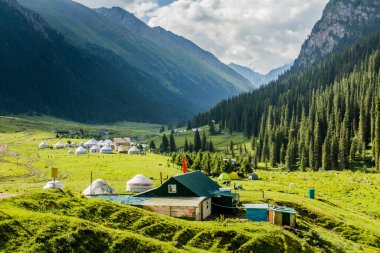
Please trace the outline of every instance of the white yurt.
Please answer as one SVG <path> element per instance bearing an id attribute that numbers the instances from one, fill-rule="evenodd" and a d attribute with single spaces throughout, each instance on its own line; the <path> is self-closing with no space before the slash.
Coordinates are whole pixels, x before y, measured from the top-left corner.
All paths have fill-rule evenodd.
<path id="1" fill-rule="evenodd" d="M 69 148 L 70 147 L 70 143 L 66 143 L 65 142 L 64 147 Z"/>
<path id="2" fill-rule="evenodd" d="M 112 187 L 107 184 L 105 180 L 101 179 L 96 179 L 89 187 L 84 190 L 82 194 L 87 195 L 85 196 L 94 195 L 106 195 L 117 194 L 117 193 Z"/>
<path id="3" fill-rule="evenodd" d="M 101 148 L 107 144 L 102 140 L 100 140 L 97 145 Z"/>
<path id="4" fill-rule="evenodd" d="M 108 146 L 105 146 L 100 149 L 100 153 L 107 154 L 112 154 L 113 151 L 111 147 L 107 145 Z"/>
<path id="5" fill-rule="evenodd" d="M 42 142 L 39 144 L 39 148 L 42 149 L 49 148 L 49 144 L 46 142 Z"/>
<path id="6" fill-rule="evenodd" d="M 107 145 L 109 145 L 113 144 L 112 140 L 108 139 L 107 139 L 103 142 Z"/>
<path id="7" fill-rule="evenodd" d="M 126 187 L 126 191 L 129 192 L 143 192 L 148 190 L 153 189 L 153 185 L 152 181 L 148 179 L 148 178 L 141 174 L 137 174 L 137 175 L 127 182 Z"/>
<path id="8" fill-rule="evenodd" d="M 84 143 L 84 147 L 90 148 L 95 145 L 97 145 L 97 141 L 95 139 L 92 139 L 88 140 L 88 141 Z"/>
<path id="9" fill-rule="evenodd" d="M 100 149 L 98 145 L 95 145 L 91 147 L 90 150 L 91 153 L 97 153 L 101 150 Z"/>
<path id="10" fill-rule="evenodd" d="M 77 145 L 77 143 L 75 142 L 71 142 L 70 147 L 71 147 L 75 148 Z"/>
<path id="11" fill-rule="evenodd" d="M 77 148 L 76 147 L 75 153 L 78 154 L 86 154 L 87 152 L 87 150 L 81 146 Z"/>
<path id="12" fill-rule="evenodd" d="M 70 150 L 69 148 L 68 153 L 70 155 L 74 154 L 74 152 L 71 148 Z"/>
<path id="13" fill-rule="evenodd" d="M 136 147 L 135 146 L 131 147 L 128 151 L 128 154 L 131 155 L 136 154 L 140 154 L 141 153 L 139 149 Z"/>
<path id="14" fill-rule="evenodd" d="M 44 189 L 56 188 L 63 189 L 63 185 L 59 182 L 61 181 L 54 180 L 56 181 L 51 180 L 53 181 L 49 181 L 43 188 Z"/>
<path id="15" fill-rule="evenodd" d="M 54 145 L 54 146 L 56 149 L 60 149 L 65 147 L 65 144 L 61 142 L 59 142 Z"/>

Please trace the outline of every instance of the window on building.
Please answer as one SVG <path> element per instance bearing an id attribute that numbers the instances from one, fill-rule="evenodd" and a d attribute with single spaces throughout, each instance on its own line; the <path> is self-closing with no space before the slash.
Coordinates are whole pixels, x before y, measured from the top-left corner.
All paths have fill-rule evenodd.
<path id="1" fill-rule="evenodd" d="M 168 187 L 168 193 L 177 193 L 176 185 L 174 184 L 169 184 Z"/>

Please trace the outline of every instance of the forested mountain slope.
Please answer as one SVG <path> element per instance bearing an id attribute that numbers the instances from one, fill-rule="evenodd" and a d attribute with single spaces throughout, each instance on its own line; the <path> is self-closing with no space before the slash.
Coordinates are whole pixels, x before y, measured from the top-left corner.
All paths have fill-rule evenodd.
<path id="1" fill-rule="evenodd" d="M 292 170 L 309 168 L 316 170 L 320 168 L 329 169 L 345 169 L 355 162 L 364 162 L 370 166 L 374 164 L 379 168 L 380 138 L 380 34 L 377 33 L 347 49 L 340 53 L 334 54 L 300 72 L 292 72 L 285 75 L 279 80 L 250 93 L 245 93 L 222 102 L 208 112 L 196 116 L 193 120 L 194 125 L 201 125 L 208 124 L 210 120 L 216 120 L 220 122 L 221 126 L 232 131 L 241 131 L 248 137 L 256 136 L 253 145 L 256 150 L 256 158 L 260 161 L 269 161 L 274 166 L 284 163 Z"/>
<path id="2" fill-rule="evenodd" d="M 195 105 L 190 103 L 180 111 L 173 106 L 183 102 L 176 93 L 167 91 L 156 84 L 157 80 L 148 74 L 143 72 L 128 64 L 121 58 L 102 48 L 93 47 L 93 50 L 97 50 L 98 55 L 74 46 L 46 23 L 42 17 L 22 7 L 15 0 L 0 0 L 0 110 L 2 114 L 10 112 L 15 113 L 20 113 L 33 111 L 79 121 L 94 122 L 102 122 L 122 120 L 162 122 L 168 114 L 172 119 L 180 118 L 194 110 Z"/>
<path id="3" fill-rule="evenodd" d="M 206 61 L 201 61 L 185 50 L 178 47 L 173 49 L 161 46 L 145 38 L 144 34 L 139 34 L 141 30 L 137 30 L 110 19 L 85 6 L 70 0 L 18 0 L 23 6 L 31 9 L 41 15 L 51 25 L 77 46 L 89 50 L 95 54 L 99 53 L 93 47 L 106 49 L 119 56 L 130 65 L 152 77 L 157 81 L 151 83 L 170 94 L 174 94 L 184 102 L 180 104 L 172 103 L 170 99 L 163 94 L 162 102 L 157 104 L 158 108 L 163 104 L 168 104 L 188 115 L 188 111 L 193 113 L 208 109 L 222 99 L 243 91 L 247 91 L 251 85 L 248 81 L 224 65 L 231 72 L 222 71 L 212 66 Z M 144 31 L 152 31 L 145 24 Z M 124 11 L 121 15 L 128 15 Z M 157 40 L 163 36 L 156 36 Z M 142 89 L 146 88 L 141 83 Z M 166 116 L 171 118 L 171 113 Z M 140 96 L 139 92 L 134 96 Z"/>

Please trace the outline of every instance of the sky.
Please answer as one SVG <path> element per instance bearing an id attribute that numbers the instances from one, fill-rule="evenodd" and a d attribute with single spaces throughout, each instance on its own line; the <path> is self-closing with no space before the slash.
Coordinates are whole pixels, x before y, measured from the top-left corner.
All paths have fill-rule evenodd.
<path id="1" fill-rule="evenodd" d="M 315 22 L 320 19 L 323 9 L 329 0 L 202 0 L 74 0 L 92 8 L 119 6 L 132 13 L 152 27 L 159 26 L 184 37 L 192 41 L 202 48 L 212 53 L 222 61 L 227 64 L 231 62 L 249 67 L 257 72 L 266 73 L 272 69 L 289 63 L 296 58 L 304 41 L 310 33 Z"/>

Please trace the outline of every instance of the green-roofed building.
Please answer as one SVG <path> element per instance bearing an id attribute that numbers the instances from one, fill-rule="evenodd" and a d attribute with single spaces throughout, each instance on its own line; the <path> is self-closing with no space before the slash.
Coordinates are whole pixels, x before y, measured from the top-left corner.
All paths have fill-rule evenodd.
<path id="1" fill-rule="evenodd" d="M 231 213 L 236 205 L 238 198 L 238 194 L 232 193 L 229 191 L 223 191 L 221 186 L 212 180 L 206 175 L 200 171 L 196 171 L 174 176 L 170 178 L 160 186 L 154 189 L 136 195 L 133 197 L 156 198 L 161 198 L 186 197 L 190 198 L 197 197 L 205 197 L 205 202 L 210 201 L 212 208 L 212 213 Z"/>

